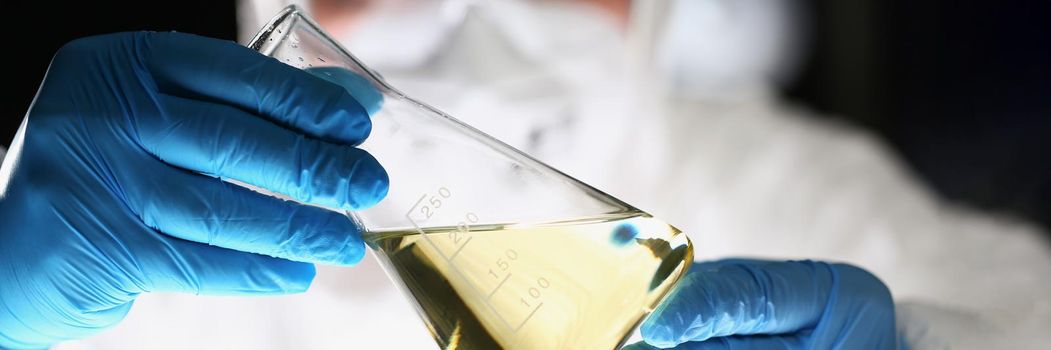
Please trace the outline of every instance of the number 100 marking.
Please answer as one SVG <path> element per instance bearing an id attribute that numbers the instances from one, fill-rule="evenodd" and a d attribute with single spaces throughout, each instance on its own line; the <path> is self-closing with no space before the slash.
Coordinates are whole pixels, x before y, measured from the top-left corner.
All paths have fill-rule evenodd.
<path id="1" fill-rule="evenodd" d="M 539 277 L 536 282 L 536 286 L 531 287 L 527 290 L 528 294 L 531 299 L 528 300 L 524 297 L 520 299 L 521 303 L 526 307 L 532 307 L 532 304 L 528 301 L 530 300 L 534 301 L 539 299 L 542 295 L 542 290 L 550 287 L 550 282 L 546 279 L 542 277 Z"/>

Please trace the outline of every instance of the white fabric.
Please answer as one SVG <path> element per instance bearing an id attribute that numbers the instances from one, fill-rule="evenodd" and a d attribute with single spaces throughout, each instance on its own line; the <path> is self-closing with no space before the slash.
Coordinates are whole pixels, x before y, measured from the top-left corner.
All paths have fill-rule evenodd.
<path id="1" fill-rule="evenodd" d="M 479 26 L 468 33 L 498 36 L 446 39 L 445 54 L 424 60 L 426 74 L 383 69 L 382 51 L 362 58 L 408 94 L 428 102 L 590 184 L 678 226 L 691 235 L 699 260 L 736 256 L 833 260 L 855 263 L 876 273 L 891 289 L 897 300 L 899 327 L 913 349 L 1037 348 L 1051 342 L 1051 278 L 1051 253 L 1040 229 L 1019 220 L 963 209 L 938 200 L 922 186 L 879 140 L 862 130 L 831 122 L 774 100 L 761 86 L 730 99 L 682 97 L 624 74 L 614 41 L 605 40 L 601 26 L 582 26 L 595 18 L 573 24 L 595 29 L 587 35 L 531 44 L 509 56 L 484 56 L 487 65 L 499 61 L 526 73 L 508 76 L 505 70 L 463 72 L 464 62 L 480 62 L 478 42 L 499 42 L 502 25 L 468 13 L 463 26 Z M 410 349 L 437 348 L 410 305 L 384 276 L 373 259 L 353 268 L 322 267 L 314 286 L 304 295 L 260 298 L 207 297 L 171 294 L 142 295 L 125 321 L 113 329 L 87 340 L 59 344 L 58 349 L 308 348 L 313 349 L 376 348 Z M 525 59 L 531 48 L 545 46 L 565 48 L 540 63 Z M 551 31 L 557 16 L 541 11 L 532 14 Z M 573 43 L 602 43 L 573 51 Z"/>
<path id="2" fill-rule="evenodd" d="M 776 1 L 760 0 L 681 0 L 669 1 L 667 17 L 659 29 L 665 33 L 655 44 L 654 62 L 657 69 L 669 76 L 676 90 L 712 97 L 729 98 L 751 88 L 784 82 L 789 78 L 805 44 L 801 37 L 803 32 L 799 1 L 785 0 Z"/>

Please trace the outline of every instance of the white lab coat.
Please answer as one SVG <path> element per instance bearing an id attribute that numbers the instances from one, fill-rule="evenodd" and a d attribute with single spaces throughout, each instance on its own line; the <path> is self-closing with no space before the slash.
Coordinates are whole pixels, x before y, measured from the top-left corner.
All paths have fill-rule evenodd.
<path id="1" fill-rule="evenodd" d="M 485 89 L 471 86 L 437 87 L 388 76 L 394 85 L 584 181 L 673 224 L 691 235 L 698 260 L 735 256 L 814 259 L 850 262 L 871 270 L 888 285 L 896 298 L 899 328 L 913 349 L 950 348 L 1038 348 L 1051 342 L 1051 250 L 1039 227 L 1009 217 L 966 209 L 942 201 L 920 184 L 887 147 L 868 132 L 813 116 L 811 112 L 782 104 L 760 89 L 739 99 L 714 101 L 663 94 L 638 99 L 639 89 L 609 89 L 623 85 L 594 79 L 573 88 L 572 104 L 511 104 L 488 95 Z M 256 349 L 437 348 L 407 300 L 394 288 L 370 256 L 361 265 L 351 268 L 320 267 L 316 282 L 306 294 L 275 297 L 216 297 L 158 293 L 142 295 L 123 323 L 92 338 L 58 344 L 56 349 L 210 349 L 249 348 Z"/>

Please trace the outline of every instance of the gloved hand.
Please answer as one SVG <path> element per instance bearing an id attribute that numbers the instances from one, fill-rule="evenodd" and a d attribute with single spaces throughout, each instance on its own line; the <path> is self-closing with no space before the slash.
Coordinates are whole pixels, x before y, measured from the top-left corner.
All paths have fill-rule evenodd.
<path id="1" fill-rule="evenodd" d="M 894 305 L 888 289 L 880 280 L 868 272 L 855 266 L 811 261 L 791 261 L 785 262 L 733 259 L 695 264 L 669 297 L 640 327 L 645 343 L 631 344 L 627 349 L 646 349 L 661 348 L 714 350 L 719 349 L 747 350 L 752 349 L 894 349 L 899 346 L 896 334 Z"/>
<path id="2" fill-rule="evenodd" d="M 344 88 L 232 43 L 184 34 L 140 32 L 91 37 L 71 42 L 58 52 L 0 172 L 0 349 L 39 348 L 60 340 L 86 336 L 112 326 L 124 317 L 139 293 L 155 291 L 174 291 L 203 294 L 275 294 L 305 291 L 316 273 L 312 262 L 353 265 L 364 255 L 364 247 L 358 227 L 340 213 L 266 196 L 219 179 L 233 179 L 314 205 L 350 210 L 371 206 L 387 194 L 388 178 L 380 164 L 365 151 L 352 147 L 367 137 L 372 126 L 365 109 Z"/>

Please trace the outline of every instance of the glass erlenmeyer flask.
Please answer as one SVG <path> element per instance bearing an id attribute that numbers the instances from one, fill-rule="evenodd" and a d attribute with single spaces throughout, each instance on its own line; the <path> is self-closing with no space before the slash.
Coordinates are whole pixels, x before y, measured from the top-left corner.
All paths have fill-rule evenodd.
<path id="1" fill-rule="evenodd" d="M 658 303 L 685 272 L 692 260 L 692 247 L 685 235 L 670 225 L 566 175 L 437 110 L 400 93 L 342 48 L 299 8 L 291 5 L 264 27 L 248 46 L 262 53 L 299 68 L 341 67 L 361 76 L 384 97 L 383 105 L 373 117 L 373 133 L 361 147 L 373 154 L 390 173 L 389 195 L 372 209 L 347 213 L 366 230 L 365 237 L 391 277 L 413 300 L 439 345 L 446 349 L 612 349 L 621 345 L 644 317 Z"/>

